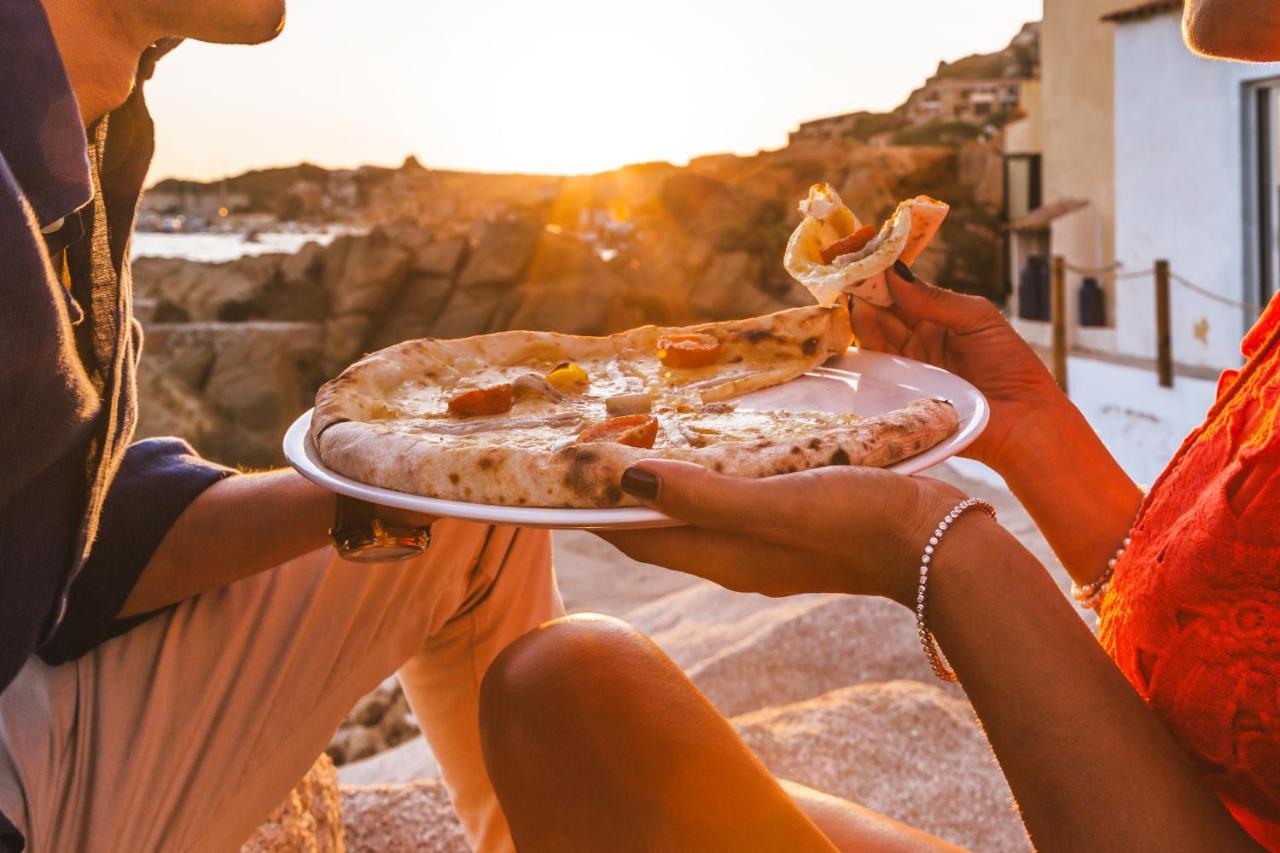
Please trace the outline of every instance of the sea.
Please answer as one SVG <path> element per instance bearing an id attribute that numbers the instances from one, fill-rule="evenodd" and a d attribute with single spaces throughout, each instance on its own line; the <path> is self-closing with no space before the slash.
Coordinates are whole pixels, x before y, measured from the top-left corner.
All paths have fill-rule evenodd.
<path id="1" fill-rule="evenodd" d="M 255 240 L 246 240 L 244 234 L 207 232 L 188 233 L 139 232 L 132 235 L 131 258 L 152 257 L 180 258 L 204 262 L 224 262 L 251 255 L 274 253 L 294 254 L 308 242 L 316 242 L 327 246 L 337 235 L 332 232 L 258 232 Z"/>

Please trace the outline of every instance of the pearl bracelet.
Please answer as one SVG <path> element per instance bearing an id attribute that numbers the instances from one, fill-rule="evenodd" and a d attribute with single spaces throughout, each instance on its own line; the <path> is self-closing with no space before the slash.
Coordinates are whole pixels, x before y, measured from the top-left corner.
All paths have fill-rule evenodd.
<path id="1" fill-rule="evenodd" d="M 957 678 L 955 672 L 948 667 L 944 660 L 940 649 L 926 623 L 926 596 L 929 567 L 936 549 L 948 528 L 967 510 L 977 508 L 992 518 L 996 519 L 996 512 L 993 506 L 986 501 L 976 498 L 969 498 L 954 507 L 935 529 L 924 550 L 921 560 L 916 608 L 917 630 L 921 645 L 935 675 L 944 682 L 955 682 Z"/>
<path id="2" fill-rule="evenodd" d="M 1118 562 L 1131 542 L 1131 537 L 1126 537 L 1115 554 L 1108 562 L 1107 566 L 1099 576 L 1092 582 L 1081 585 L 1073 582 L 1071 589 L 1071 597 L 1083 608 L 1096 610 L 1100 604 L 1108 588 Z"/>

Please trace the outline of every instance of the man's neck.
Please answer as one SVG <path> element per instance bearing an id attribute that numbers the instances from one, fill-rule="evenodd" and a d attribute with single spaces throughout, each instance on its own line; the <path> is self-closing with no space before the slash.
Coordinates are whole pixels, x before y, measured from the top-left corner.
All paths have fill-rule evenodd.
<path id="1" fill-rule="evenodd" d="M 128 99 L 134 83 L 140 56 L 155 37 L 127 23 L 110 0 L 42 0 L 58 48 L 86 128 Z"/>

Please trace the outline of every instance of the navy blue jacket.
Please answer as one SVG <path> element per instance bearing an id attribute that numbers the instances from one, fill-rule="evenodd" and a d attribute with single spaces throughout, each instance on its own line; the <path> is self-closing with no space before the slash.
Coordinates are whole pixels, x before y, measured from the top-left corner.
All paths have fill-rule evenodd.
<path id="1" fill-rule="evenodd" d="M 143 57 L 139 84 L 127 103 L 87 132 L 39 0 L 0 0 L 0 691 L 4 690 L 34 653 L 52 665 L 71 660 L 148 617 L 116 618 L 151 555 L 181 512 L 208 486 L 233 472 L 199 459 L 187 444 L 174 438 L 131 442 L 136 415 L 135 371 L 142 331 L 132 316 L 128 247 L 135 211 L 153 150 L 153 131 L 140 90 L 154 57 Z M 0 814 L 0 849 L 20 849 L 21 840 Z"/>

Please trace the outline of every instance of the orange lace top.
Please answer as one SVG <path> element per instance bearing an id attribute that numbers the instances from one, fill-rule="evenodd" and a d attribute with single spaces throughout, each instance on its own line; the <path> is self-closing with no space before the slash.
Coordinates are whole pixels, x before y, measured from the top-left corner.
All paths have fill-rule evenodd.
<path id="1" fill-rule="evenodd" d="M 1223 374 L 1216 401 L 1202 425 L 1187 438 L 1148 495 L 1100 609 L 1100 639 L 1114 660 L 1199 766 L 1231 813 L 1267 849 L 1280 852 L 1280 299 L 1275 298 L 1242 343 L 1246 366 Z"/>

